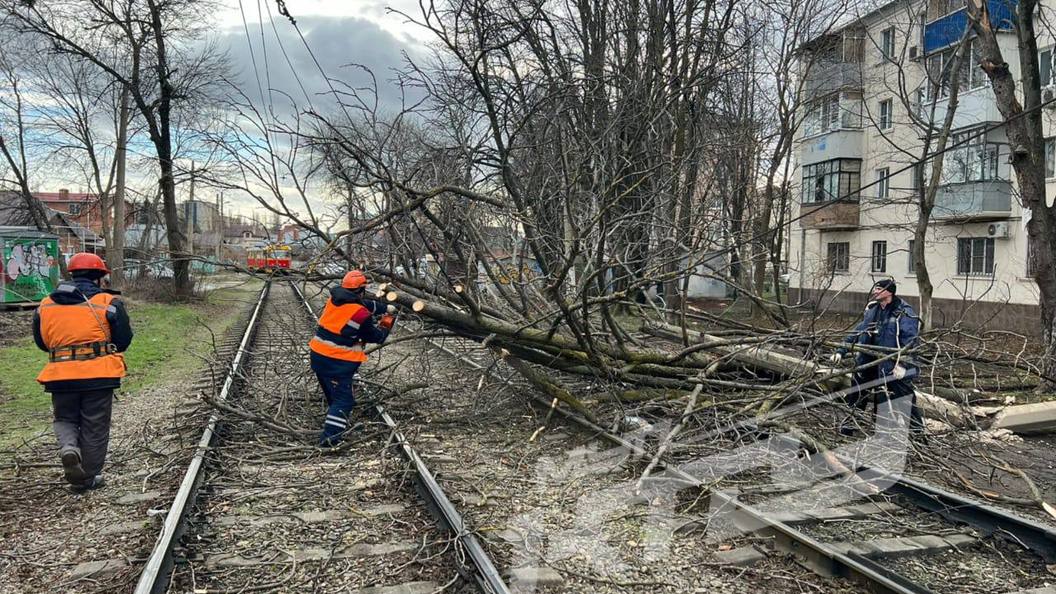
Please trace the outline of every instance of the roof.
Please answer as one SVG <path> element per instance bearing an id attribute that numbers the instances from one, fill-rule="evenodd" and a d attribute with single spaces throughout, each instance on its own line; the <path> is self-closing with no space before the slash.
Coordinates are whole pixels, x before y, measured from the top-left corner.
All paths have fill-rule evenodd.
<path id="1" fill-rule="evenodd" d="M 33 226 L 33 219 L 20 194 L 12 191 L 0 191 L 0 225 L 20 227 L 23 226 Z"/>
<path id="2" fill-rule="evenodd" d="M 100 244 L 104 243 L 101 237 L 89 229 L 72 221 L 67 213 L 50 209 L 49 216 L 52 220 L 51 222 L 52 226 L 57 227 L 61 229 L 68 228 L 75 237 L 84 241 L 87 243 Z M 55 224 L 56 219 L 62 224 L 60 225 Z"/>
<path id="3" fill-rule="evenodd" d="M 94 201 L 99 197 L 95 194 L 79 192 L 70 192 L 64 195 L 58 192 L 34 192 L 33 196 L 44 203 L 67 202 L 87 202 Z"/>
<path id="4" fill-rule="evenodd" d="M 837 18 L 835 23 L 830 27 L 804 42 L 798 48 L 802 50 L 808 49 L 823 40 L 837 35 L 855 26 L 862 26 L 882 13 L 892 6 L 905 4 L 899 0 L 867 0 L 858 6 L 859 10 L 849 9 Z"/>
<path id="5" fill-rule="evenodd" d="M 0 237 L 9 237 L 39 239 L 58 239 L 57 235 L 52 234 L 40 231 L 34 227 L 28 226 L 0 226 Z"/>

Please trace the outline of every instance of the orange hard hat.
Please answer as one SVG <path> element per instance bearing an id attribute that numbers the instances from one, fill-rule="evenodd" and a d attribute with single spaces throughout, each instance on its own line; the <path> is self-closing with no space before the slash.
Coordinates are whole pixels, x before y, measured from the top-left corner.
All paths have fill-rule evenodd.
<path id="1" fill-rule="evenodd" d="M 83 252 L 72 255 L 68 263 L 67 270 L 71 272 L 75 271 L 92 270 L 96 270 L 101 271 L 107 274 L 111 272 L 107 267 L 103 259 L 97 255 L 92 253 Z"/>
<path id="2" fill-rule="evenodd" d="M 357 269 L 358 270 L 352 270 L 346 273 L 343 278 L 341 284 L 342 288 L 349 289 L 357 289 L 365 287 L 368 281 L 366 276 L 362 271 Z"/>

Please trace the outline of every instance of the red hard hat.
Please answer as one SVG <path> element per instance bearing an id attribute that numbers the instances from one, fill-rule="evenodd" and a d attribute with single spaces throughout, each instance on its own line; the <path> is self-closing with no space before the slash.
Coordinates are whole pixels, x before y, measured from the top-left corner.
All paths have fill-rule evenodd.
<path id="1" fill-rule="evenodd" d="M 107 267 L 103 259 L 97 255 L 92 253 L 83 252 L 74 254 L 70 259 L 67 267 L 67 271 L 94 270 L 102 271 L 107 274 L 111 272 Z"/>
<path id="2" fill-rule="evenodd" d="M 353 270 L 346 273 L 342 279 L 341 286 L 346 289 L 358 289 L 366 286 L 368 281 L 366 275 L 360 270 Z"/>

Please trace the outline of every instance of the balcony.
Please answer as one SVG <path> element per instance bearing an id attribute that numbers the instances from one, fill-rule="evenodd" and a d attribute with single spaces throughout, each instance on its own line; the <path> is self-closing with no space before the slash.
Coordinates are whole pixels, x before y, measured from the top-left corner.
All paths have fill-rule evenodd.
<path id="1" fill-rule="evenodd" d="M 807 165 L 838 158 L 862 159 L 864 133 L 862 129 L 852 128 L 843 128 L 804 138 L 799 150 L 799 159 L 802 164 Z"/>
<path id="2" fill-rule="evenodd" d="M 862 77 L 861 64 L 856 62 L 818 62 L 811 67 L 804 83 L 804 90 L 805 96 L 808 100 L 841 90 L 848 89 L 862 90 Z"/>
<path id="3" fill-rule="evenodd" d="M 1005 219 L 1011 216 L 1012 194 L 1011 182 L 1006 180 L 991 180 L 952 184 L 940 187 L 937 192 L 932 218 L 937 221 L 955 222 L 974 221 L 989 221 Z"/>
<path id="4" fill-rule="evenodd" d="M 832 231 L 856 229 L 860 223 L 860 204 L 856 201 L 830 201 L 826 202 L 805 203 L 801 204 L 801 217 L 799 221 L 801 227 L 805 229 L 827 230 Z"/>
<path id="5" fill-rule="evenodd" d="M 958 105 L 953 117 L 951 129 L 956 130 L 1003 121 L 1003 118 L 997 106 L 996 98 L 990 86 L 967 90 L 962 90 L 958 100 Z M 949 105 L 949 100 L 945 98 L 938 100 L 934 106 L 934 112 L 930 102 L 925 101 L 918 104 L 918 115 L 923 119 L 930 119 L 937 126 L 942 126 L 945 121 Z"/>
<path id="6" fill-rule="evenodd" d="M 966 10 L 962 8 L 926 24 L 924 31 L 924 53 L 927 54 L 944 49 L 959 42 L 969 25 Z M 988 0 L 988 5 L 991 21 L 997 30 L 1006 31 L 1012 30 L 1017 0 Z"/>

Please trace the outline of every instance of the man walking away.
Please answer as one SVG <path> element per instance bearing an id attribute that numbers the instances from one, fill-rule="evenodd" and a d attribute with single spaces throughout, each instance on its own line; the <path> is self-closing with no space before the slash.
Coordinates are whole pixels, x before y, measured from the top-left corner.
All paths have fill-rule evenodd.
<path id="1" fill-rule="evenodd" d="M 328 408 L 319 442 L 320 447 L 333 447 L 341 441 L 343 433 L 349 428 L 349 416 L 355 404 L 354 379 L 361 364 L 367 360 L 364 343 L 384 343 L 395 321 L 392 315 L 385 312 L 375 326 L 373 316 L 387 311 L 387 305 L 363 298 L 368 279 L 361 270 L 352 270 L 345 275 L 340 286 L 331 288 L 331 294 L 319 319 L 316 333 L 309 342 L 312 369 L 316 374 L 327 402 Z"/>
<path id="2" fill-rule="evenodd" d="M 845 339 L 846 347 L 842 347 L 830 357 L 833 364 L 838 364 L 854 345 L 887 349 L 881 357 L 858 350 L 856 366 L 867 365 L 888 354 L 894 349 L 903 350 L 916 346 L 920 323 L 919 317 L 910 305 L 896 296 L 896 282 L 889 278 L 875 283 L 871 291 L 872 300 L 866 307 L 863 319 L 852 334 Z M 917 368 L 906 354 L 899 352 L 896 356 L 885 360 L 871 367 L 857 370 L 854 380 L 857 386 L 881 380 L 879 398 L 889 402 L 907 396 L 911 398 L 910 428 L 913 433 L 922 435 L 924 427 L 921 413 L 916 401 L 912 378 L 917 374 Z M 868 398 L 867 390 L 861 390 L 847 398 L 848 405 L 863 408 Z M 841 433 L 850 434 L 855 430 L 849 418 L 840 428 Z"/>
<path id="3" fill-rule="evenodd" d="M 77 253 L 71 257 L 67 267 L 72 279 L 62 283 L 40 303 L 33 320 L 34 338 L 38 348 L 49 353 L 49 360 L 36 379 L 52 397 L 54 416 L 53 429 L 57 439 L 65 478 L 77 493 L 104 485 L 102 473 L 108 448 L 114 390 L 119 387 L 126 368 L 122 354 L 131 344 L 133 333 L 123 304 L 116 293 L 102 288 L 103 280 L 110 272 L 101 257 L 90 253 Z"/>

